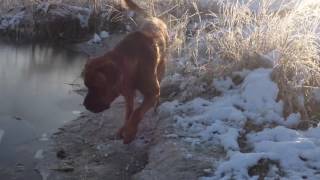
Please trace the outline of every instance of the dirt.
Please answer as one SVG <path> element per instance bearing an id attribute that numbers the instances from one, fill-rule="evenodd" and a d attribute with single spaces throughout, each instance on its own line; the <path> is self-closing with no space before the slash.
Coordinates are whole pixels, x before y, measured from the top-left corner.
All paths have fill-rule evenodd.
<path id="1" fill-rule="evenodd" d="M 176 137 L 171 135 L 174 131 L 170 117 L 161 116 L 152 110 L 147 113 L 139 127 L 139 131 L 136 139 L 131 144 L 127 145 L 122 144 L 122 141 L 117 139 L 115 135 L 118 128 L 123 124 L 124 100 L 119 97 L 109 110 L 99 114 L 94 114 L 87 112 L 82 113 L 79 118 L 60 128 L 52 137 L 53 140 L 51 145 L 44 154 L 44 158 L 38 165 L 38 170 L 44 180 L 77 180 L 81 179 L 92 180 L 126 180 L 128 179 L 147 180 L 155 179 L 160 180 L 174 180 L 197 179 L 198 177 L 206 175 L 207 171 L 212 167 L 213 159 L 207 159 L 202 153 L 195 150 L 191 150 L 189 146 Z"/>
<path id="2" fill-rule="evenodd" d="M 121 140 L 116 140 L 115 135 L 116 131 L 121 125 L 123 121 L 123 100 L 118 99 L 108 111 L 98 114 L 92 114 L 88 112 L 83 113 L 80 117 L 61 128 L 52 136 L 53 142 L 51 146 L 45 154 L 45 157 L 38 166 L 40 172 L 42 173 L 43 179 L 53 180 L 60 179 L 106 179 L 129 179 L 134 174 L 142 170 L 148 162 L 148 155 L 147 151 L 150 140 L 144 137 L 144 134 L 139 134 L 137 140 L 133 143 L 129 145 L 123 145 Z M 144 120 L 149 120 L 152 116 L 148 115 Z"/>

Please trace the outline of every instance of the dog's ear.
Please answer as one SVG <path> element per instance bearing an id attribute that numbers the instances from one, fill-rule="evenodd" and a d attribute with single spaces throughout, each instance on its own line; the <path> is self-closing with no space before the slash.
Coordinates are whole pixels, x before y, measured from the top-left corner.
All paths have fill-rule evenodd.
<path id="1" fill-rule="evenodd" d="M 111 83 L 115 83 L 116 82 L 118 78 L 119 72 L 118 68 L 114 62 L 110 61 L 108 61 L 108 62 L 104 64 L 100 69 L 99 67 L 99 71 L 103 73 L 108 79 Z"/>

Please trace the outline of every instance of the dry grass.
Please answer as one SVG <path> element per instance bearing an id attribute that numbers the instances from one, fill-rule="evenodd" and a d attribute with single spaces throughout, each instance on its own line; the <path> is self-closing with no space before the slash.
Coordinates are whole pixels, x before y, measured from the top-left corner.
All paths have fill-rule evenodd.
<path id="1" fill-rule="evenodd" d="M 305 119 L 309 119 L 309 115 L 313 113 L 311 108 L 314 104 L 310 91 L 314 88 L 320 86 L 320 73 L 319 40 L 320 7 L 303 3 L 297 3 L 293 5 L 292 9 L 282 10 L 271 10 L 276 1 L 272 0 L 263 0 L 259 6 L 260 10 L 256 13 L 251 13 L 249 8 L 252 2 L 251 0 L 246 4 L 237 4 L 227 5 L 224 9 L 222 18 L 219 18 L 219 27 L 223 27 L 222 32 L 214 41 L 217 42 L 217 49 L 220 50 L 219 57 L 228 61 L 227 65 L 230 71 L 239 68 L 247 68 L 253 65 L 258 67 L 257 59 L 250 55 L 253 53 L 263 55 L 275 50 L 279 55 L 279 60 L 275 63 L 273 77 L 278 84 L 280 89 L 280 98 L 285 101 L 286 109 L 286 114 L 295 111 L 300 111 Z M 304 102 L 300 101 L 303 96 Z"/>
<path id="2" fill-rule="evenodd" d="M 204 1 L 198 0 L 191 1 L 185 0 L 171 1 L 149 0 L 147 4 L 154 14 L 161 14 L 167 21 L 169 25 L 172 39 L 171 48 L 173 58 L 180 58 L 184 65 L 183 70 L 186 72 L 194 72 L 205 76 L 214 77 L 228 75 L 234 71 L 246 68 L 249 69 L 266 66 L 265 62 L 261 57 L 272 52 L 277 54 L 278 58 L 273 67 L 274 69 L 273 78 L 278 83 L 280 90 L 279 98 L 285 101 L 286 108 L 286 114 L 295 111 L 300 111 L 306 120 L 315 112 L 315 103 L 312 96 L 312 90 L 320 86 L 320 59 L 319 54 L 320 30 L 319 26 L 320 20 L 320 3 L 316 4 L 311 1 L 305 1 L 288 4 L 281 4 L 279 0 L 261 0 L 259 1 L 249 0 L 245 3 L 232 2 L 228 1 L 213 3 L 209 6 L 203 6 Z M 210 12 L 210 10 L 215 10 L 215 12 Z"/>

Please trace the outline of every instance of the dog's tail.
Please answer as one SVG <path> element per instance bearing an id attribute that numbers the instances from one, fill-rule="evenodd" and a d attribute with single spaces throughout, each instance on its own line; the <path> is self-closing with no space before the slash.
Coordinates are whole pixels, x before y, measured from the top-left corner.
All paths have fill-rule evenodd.
<path id="1" fill-rule="evenodd" d="M 128 8 L 133 11 L 139 14 L 146 16 L 148 15 L 145 10 L 140 7 L 134 2 L 131 0 L 124 0 L 125 3 Z"/>

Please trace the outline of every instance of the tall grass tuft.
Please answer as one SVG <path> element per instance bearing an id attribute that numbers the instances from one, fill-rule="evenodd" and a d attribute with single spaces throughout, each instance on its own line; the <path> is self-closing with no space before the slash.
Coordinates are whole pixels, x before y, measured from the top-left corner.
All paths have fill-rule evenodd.
<path id="1" fill-rule="evenodd" d="M 319 50 L 320 34 L 320 3 L 308 0 L 304 1 L 294 0 L 290 1 L 272 0 L 261 0 L 233 1 L 219 0 L 215 1 L 195 0 L 176 0 L 172 5 L 172 1 L 164 0 L 149 0 L 147 4 L 154 4 L 152 10 L 157 14 L 161 14 L 161 12 L 167 12 L 166 14 L 162 14 L 170 29 L 172 39 L 171 48 L 173 58 L 179 58 L 183 63 L 184 67 L 184 71 L 198 73 L 202 76 L 216 77 L 228 75 L 235 71 L 243 69 L 251 69 L 261 67 L 266 67 L 273 68 L 273 79 L 278 83 L 280 90 L 279 98 L 285 101 L 286 114 L 296 111 L 301 112 L 304 118 L 308 120 L 314 109 L 310 106 L 314 105 L 312 91 L 320 87 L 320 54 Z M 266 64 L 266 57 L 271 54 L 275 55 L 274 61 L 269 60 Z"/>
<path id="2" fill-rule="evenodd" d="M 272 52 L 276 52 L 278 57 L 274 63 L 273 79 L 278 83 L 280 90 L 280 98 L 285 101 L 286 109 L 286 114 L 295 111 L 300 111 L 305 119 L 309 119 L 312 99 L 312 89 L 316 88 L 320 86 L 320 61 L 319 46 L 320 38 L 319 34 L 320 12 L 320 4 L 312 4 L 308 2 L 298 1 L 294 3 L 285 5 L 278 4 L 279 1 L 271 0 L 263 0 L 258 3 L 255 1 L 249 1 L 243 4 L 238 3 L 224 4 L 222 10 L 222 16 L 218 18 L 217 26 L 219 33 L 213 32 L 213 39 L 220 58 L 226 61 L 230 71 L 240 68 L 249 68 L 263 65 L 263 61 L 259 61 L 254 54 L 265 55 Z M 253 5 L 257 9 L 252 10 Z"/>

